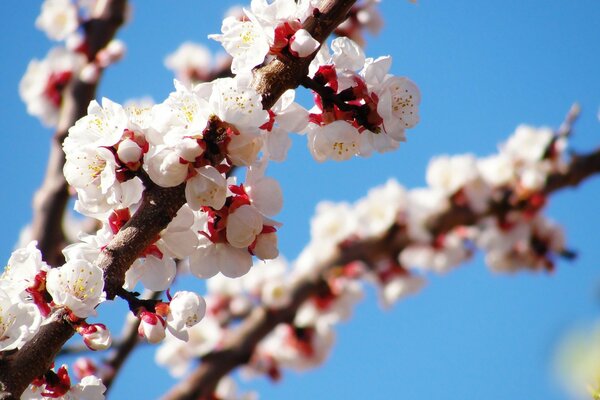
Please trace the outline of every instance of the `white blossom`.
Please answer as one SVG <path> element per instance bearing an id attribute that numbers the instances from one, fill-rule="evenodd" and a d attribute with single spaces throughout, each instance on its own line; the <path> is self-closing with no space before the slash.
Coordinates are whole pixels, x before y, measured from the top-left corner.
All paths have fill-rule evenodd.
<path id="1" fill-rule="evenodd" d="M 80 318 L 85 318 L 91 315 L 96 315 L 95 307 L 104 299 L 103 287 L 104 289 L 103 271 L 98 267 L 84 260 L 70 260 L 63 266 L 50 270 L 47 275 L 46 287 L 53 300 L 56 305 L 66 307 L 76 316 Z"/>
<path id="2" fill-rule="evenodd" d="M 48 271 L 49 267 L 42 259 L 41 253 L 37 248 L 37 241 L 32 241 L 26 247 L 14 250 L 0 278 L 0 289 L 12 297 L 18 297 L 24 300 L 27 298 L 26 289 L 34 284 L 36 275 L 43 271 Z"/>
<path id="3" fill-rule="evenodd" d="M 228 277 L 235 278 L 243 275 L 249 271 L 252 265 L 252 257 L 246 248 L 237 248 L 225 243 L 212 243 L 207 240 L 198 247 L 194 253 L 190 255 L 190 269 L 193 274 L 201 278 L 208 278 L 213 276 L 219 272 Z"/>
<path id="4" fill-rule="evenodd" d="M 526 125 L 519 125 L 513 134 L 501 149 L 501 151 L 514 159 L 527 163 L 535 163 L 541 160 L 544 154 L 547 150 L 554 135 L 551 129 L 547 128 L 536 128 Z"/>
<path id="5" fill-rule="evenodd" d="M 242 205 L 233 212 L 229 214 L 227 221 L 227 226 L 226 235 L 228 243 L 237 248 L 246 248 L 251 245 L 262 230 L 263 226 L 263 218 L 259 211 L 254 207 L 250 205 Z"/>
<path id="6" fill-rule="evenodd" d="M 45 0 L 42 6 L 41 13 L 35 21 L 35 26 L 39 29 L 45 32 L 50 39 L 61 41 L 65 39 L 79 27 L 78 14 L 77 6 L 70 0 Z"/>
<path id="7" fill-rule="evenodd" d="M 209 75 L 212 65 L 212 56 L 208 48 L 202 45 L 190 42 L 185 42 L 180 45 L 176 51 L 168 56 L 164 62 L 165 66 L 174 72 L 177 79 L 187 84 L 196 81 L 206 81 Z"/>
<path id="8" fill-rule="evenodd" d="M 57 47 L 50 50 L 45 59 L 41 60 L 34 59 L 30 62 L 24 75 L 19 84 L 19 95 L 26 104 L 28 113 L 40 119 L 45 126 L 52 127 L 58 123 L 58 112 L 62 99 L 62 91 L 70 81 L 73 76 L 82 68 L 85 62 L 85 58 L 82 54 L 74 53 L 63 48 Z"/>
<path id="9" fill-rule="evenodd" d="M 390 179 L 383 186 L 371 189 L 366 197 L 358 201 L 354 207 L 358 220 L 358 233 L 364 237 L 377 237 L 383 234 L 401 217 L 400 213 L 406 212 L 407 202 L 408 203 L 406 190 L 394 180 Z"/>
<path id="10" fill-rule="evenodd" d="M 7 292 L 0 288 L 0 352 L 8 350 L 18 349 L 22 347 L 28 339 L 36 333 L 41 323 L 41 316 L 37 308 L 34 304 L 30 304 L 24 303 L 17 299 L 11 297 Z"/>
<path id="11" fill-rule="evenodd" d="M 246 11 L 246 15 L 251 19 L 243 21 L 233 16 L 224 18 L 221 29 L 222 34 L 209 35 L 208 37 L 220 42 L 224 48 L 233 58 L 231 70 L 235 74 L 244 71 L 249 71 L 254 67 L 262 63 L 270 48 L 268 37 L 260 25 L 250 13 Z"/>
<path id="12" fill-rule="evenodd" d="M 187 341 L 189 337 L 188 329 L 200 322 L 206 313 L 206 303 L 204 299 L 195 293 L 184 291 L 178 291 L 173 297 L 169 305 L 169 313 L 166 322 L 170 333 L 182 340 Z"/>
<path id="13" fill-rule="evenodd" d="M 309 124 L 307 133 L 309 149 L 316 161 L 324 161 L 327 159 L 332 159 L 336 161 L 340 161 L 347 160 L 358 154 L 364 145 L 365 136 L 360 134 L 351 124 L 343 120 L 337 120 L 321 127 L 315 124 Z"/>
<path id="14" fill-rule="evenodd" d="M 124 109 L 121 105 L 103 97 L 101 104 L 94 100 L 91 101 L 87 110 L 87 115 L 77 121 L 74 126 L 69 129 L 69 134 L 63 144 L 63 148 L 66 154 L 82 150 L 87 147 L 92 148 L 113 146 L 119 141 L 128 125 L 128 118 Z"/>

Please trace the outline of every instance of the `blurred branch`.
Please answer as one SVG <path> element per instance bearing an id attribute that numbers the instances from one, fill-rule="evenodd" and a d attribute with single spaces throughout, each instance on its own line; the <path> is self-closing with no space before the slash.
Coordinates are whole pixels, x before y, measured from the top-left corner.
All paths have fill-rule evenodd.
<path id="1" fill-rule="evenodd" d="M 328 271 L 338 266 L 342 266 L 354 261 L 361 261 L 371 266 L 384 259 L 394 259 L 411 241 L 406 231 L 397 225 L 393 225 L 381 238 L 352 242 L 351 246 L 339 248 L 337 256 L 315 268 L 322 273 L 316 277 L 310 276 L 296 282 L 291 291 L 292 300 L 289 306 L 278 310 L 269 309 L 264 306 L 256 307 L 247 318 L 242 321 L 238 328 L 227 335 L 218 350 L 213 351 L 202 357 L 200 364 L 194 372 L 175 386 L 164 396 L 163 400 L 186 400 L 210 398 L 219 380 L 236 368 L 248 362 L 257 344 L 280 324 L 292 322 L 300 305 L 314 295 L 318 294 L 327 283 L 325 277 Z M 574 157 L 566 170 L 562 173 L 551 175 L 542 193 L 549 195 L 563 188 L 574 186 L 595 174 L 600 173 L 600 148 L 591 153 Z M 473 225 L 483 218 L 498 212 L 499 208 L 492 204 L 486 212 L 477 214 L 467 208 L 454 207 L 437 216 L 429 224 L 433 232 L 445 232 L 464 225 Z"/>
<path id="2" fill-rule="evenodd" d="M 61 251 L 65 244 L 65 239 L 62 227 L 64 214 L 69 197 L 68 185 L 63 174 L 65 159 L 62 144 L 70 127 L 74 125 L 77 120 L 86 115 L 88 104 L 94 99 L 98 80 L 94 83 L 86 83 L 75 77 L 71 83 L 64 89 L 57 129 L 52 139 L 45 178 L 41 186 L 36 193 L 33 200 L 32 240 L 37 240 L 39 249 L 45 261 L 52 266 L 58 266 L 65 262 Z M 85 38 L 88 50 L 88 60 L 93 60 L 98 52 L 108 44 L 124 21 L 127 1 L 123 0 L 102 0 L 97 3 L 90 20 L 84 24 Z"/>

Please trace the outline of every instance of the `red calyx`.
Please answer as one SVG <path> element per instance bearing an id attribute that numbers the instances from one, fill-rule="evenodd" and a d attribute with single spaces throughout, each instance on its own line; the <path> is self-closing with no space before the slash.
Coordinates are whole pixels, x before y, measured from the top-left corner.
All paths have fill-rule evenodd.
<path id="1" fill-rule="evenodd" d="M 71 71 L 65 71 L 61 72 L 55 72 L 50 75 L 47 82 L 44 90 L 44 94 L 54 106 L 58 108 L 62 101 L 62 92 L 67 85 L 70 80 L 72 76 Z"/>

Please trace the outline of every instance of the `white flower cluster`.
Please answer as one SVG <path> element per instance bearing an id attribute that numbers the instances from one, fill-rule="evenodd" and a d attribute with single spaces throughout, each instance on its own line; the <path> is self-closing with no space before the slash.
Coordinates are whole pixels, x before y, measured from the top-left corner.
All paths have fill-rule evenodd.
<path id="1" fill-rule="evenodd" d="M 140 279 L 148 289 L 164 290 L 169 287 L 176 273 L 174 258 L 191 257 L 191 271 L 202 278 L 221 272 L 228 276 L 241 276 L 251 267 L 253 254 L 262 259 L 274 258 L 278 255 L 276 231 L 279 224 L 270 218 L 282 208 L 282 197 L 278 182 L 264 176 L 268 157 L 258 158 L 259 152 L 267 153 L 265 142 L 274 142 L 261 133 L 261 126 L 270 121 L 269 112 L 262 110 L 260 96 L 248 87 L 248 76 L 236 76 L 198 85 L 189 89 L 175 81 L 176 89 L 164 102 L 148 108 L 124 107 L 107 99 L 101 105 L 94 101 L 89 105 L 88 114 L 71 128 L 63 146 L 66 156 L 64 171 L 67 180 L 79 195 L 75 208 L 81 213 L 102 220 L 106 225 L 94 238 L 74 246 L 101 248 L 124 225 L 138 206 L 144 187 L 141 180 L 146 177 L 161 187 L 172 187 L 184 184 L 187 203 L 152 245 L 127 273 L 127 288 L 132 289 Z M 240 185 L 225 176 L 233 167 L 248 166 L 246 182 Z M 290 101 L 285 107 L 293 109 L 293 97 Z"/>
<path id="2" fill-rule="evenodd" d="M 408 191 L 392 180 L 370 192 L 354 204 L 321 202 L 311 224 L 311 241 L 294 264 L 291 273 L 281 258 L 254 267 L 242 277 L 233 281 L 219 275 L 208 280 L 207 318 L 190 330 L 191 341 L 187 344 L 168 338 L 158 350 L 156 359 L 176 376 L 184 374 L 192 361 L 218 348 L 234 321 L 246 317 L 258 303 L 274 313 L 290 305 L 293 288 L 300 282 L 323 280 L 324 285 L 300 306 L 292 323 L 279 325 L 257 345 L 246 369 L 249 374 L 263 374 L 278 380 L 283 368 L 302 370 L 315 367 L 324 361 L 334 342 L 334 326 L 350 317 L 353 307 L 363 295 L 363 281 L 373 282 L 378 287 L 382 306 L 390 306 L 403 297 L 416 293 L 425 285 L 424 271 L 445 272 L 468 259 L 476 246 L 484 250 L 489 265 L 494 271 L 509 272 L 525 269 L 552 269 L 554 257 L 566 253 L 562 230 L 540 214 L 544 203 L 543 186 L 548 175 L 564 170 L 565 139 L 547 130 L 521 126 L 495 156 L 478 159 L 470 155 L 434 158 L 426 174 L 430 187 Z M 369 262 L 356 261 L 336 266 L 330 264 L 354 246 L 363 246 Z M 431 224 L 452 214 L 450 210 L 459 210 L 472 216 L 469 220 L 454 222 L 445 230 Z M 532 169 L 546 173 L 537 187 L 530 187 L 528 175 Z M 386 251 L 372 259 L 368 256 L 372 243 L 386 242 Z M 399 234 L 402 243 L 395 243 Z"/>
<path id="3" fill-rule="evenodd" d="M 26 104 L 28 113 L 39 118 L 44 125 L 50 127 L 55 127 L 58 122 L 58 113 L 63 100 L 63 90 L 76 79 L 89 83 L 96 82 L 100 70 L 117 61 L 123 56 L 125 49 L 124 45 L 121 41 L 113 40 L 96 54 L 90 54 L 87 39 L 82 33 L 81 27 L 91 16 L 96 1 L 45 0 L 42 5 L 41 12 L 35 23 L 51 40 L 64 41 L 64 45 L 58 46 L 51 49 L 43 60 L 32 59 L 19 85 L 19 92 L 22 99 Z"/>
<path id="4" fill-rule="evenodd" d="M 74 322 L 79 318 L 83 318 L 94 313 L 94 309 L 101 300 L 103 283 L 102 270 L 84 262 L 68 262 L 62 267 L 51 270 L 44 261 L 34 241 L 25 247 L 14 251 L 0 279 L 0 352 L 19 349 L 36 334 L 43 323 L 51 320 L 51 312 L 56 309 L 66 309 L 70 314 L 70 320 Z M 35 380 L 20 398 L 25 399 L 57 398 L 62 399 L 103 399 L 104 386 L 100 380 L 93 376 L 86 377 L 79 383 L 72 385 L 65 366 L 56 373 L 51 373 L 56 379 L 47 380 L 43 377 Z M 95 350 L 107 348 L 110 343 L 110 336 L 101 331 L 108 332 L 102 324 L 88 325 L 84 340 L 89 347 Z"/>
<path id="5" fill-rule="evenodd" d="M 291 144 L 289 133 L 309 131 L 310 149 L 318 160 L 328 148 L 343 149 L 346 142 L 329 143 L 331 130 L 339 123 L 352 126 L 352 133 L 381 152 L 395 147 L 391 142 L 401 140 L 404 128 L 415 125 L 418 99 L 416 87 L 403 78 L 399 80 L 388 75 L 389 58 L 374 61 L 365 58 L 359 46 L 347 39 L 335 40 L 331 57 L 324 49 L 313 66 L 317 105 L 313 114 L 294 102 L 295 91 L 287 90 L 270 110 L 263 109 L 261 96 L 251 87 L 251 69 L 272 57 L 309 57 L 321 46 L 302 26 L 303 20 L 317 12 L 313 1 L 254 0 L 249 9 L 225 19 L 222 35 L 214 35 L 233 57 L 231 68 L 238 75 L 201 84 L 211 66 L 210 53 L 195 45 L 185 44 L 165 62 L 184 82 L 175 81 L 175 90 L 161 104 L 123 106 L 107 99 L 89 104 L 88 113 L 71 127 L 63 144 L 66 160 L 63 174 L 77 194 L 76 211 L 101 221 L 101 228 L 94 235 L 80 234 L 80 241 L 64 248 L 65 265 L 50 270 L 42 261 L 34 243 L 16 252 L 9 264 L 30 263 L 16 274 L 7 270 L 0 283 L 2 350 L 18 349 L 37 331 L 44 318 L 53 318 L 55 310 L 62 310 L 91 350 L 106 350 L 112 343 L 110 332 L 102 323 L 87 323 L 85 319 L 96 314 L 96 307 L 105 299 L 103 271 L 94 264 L 101 252 L 137 210 L 147 185 L 168 187 L 184 186 L 186 202 L 171 222 L 142 253 L 126 273 L 123 296 L 140 321 L 139 334 L 154 344 L 167 337 L 198 344 L 197 326 L 212 326 L 213 333 L 221 331 L 221 324 L 212 316 L 196 326 L 205 314 L 204 298 L 189 292 L 179 292 L 168 302 L 149 303 L 126 294 L 141 282 L 148 289 L 158 291 L 170 288 L 177 272 L 175 259 L 186 261 L 190 271 L 201 279 L 216 276 L 239 277 L 250 271 L 253 257 L 269 261 L 278 257 L 277 232 L 280 224 L 272 219 L 282 208 L 282 195 L 278 182 L 264 175 L 269 161 L 283 161 Z M 96 54 L 90 54 L 81 26 L 95 14 L 95 1 L 45 0 L 37 23 L 53 40 L 66 40 L 66 48 L 53 49 L 46 60 L 32 62 L 21 83 L 21 92 L 30 112 L 52 126 L 56 124 L 64 90 L 74 79 L 93 84 L 101 69 L 123 56 L 124 46 L 115 40 Z M 279 273 L 260 286 L 262 302 L 275 309 L 288 304 L 288 281 Z M 227 175 L 236 167 L 247 167 L 245 182 L 241 183 Z M 368 154 L 364 144 L 355 154 Z M 335 101 L 322 91 L 340 99 Z M 329 157 L 340 160 L 349 157 Z"/>
<path id="6" fill-rule="evenodd" d="M 325 45 L 321 47 L 310 67 L 310 85 L 304 84 L 315 92 L 315 106 L 311 111 L 308 125 L 299 123 L 290 124 L 275 110 L 276 119 L 282 129 L 307 132 L 309 149 L 316 160 L 346 160 L 356 155 L 369 156 L 373 151 L 382 152 L 395 150 L 401 141 L 405 141 L 405 130 L 418 124 L 419 89 L 410 80 L 388 74 L 391 64 L 391 57 L 367 58 L 358 44 L 347 37 L 340 37 L 332 42 L 332 55 Z M 302 22 L 317 11 L 313 1 L 276 0 L 270 3 L 265 0 L 253 0 L 250 10 L 244 10 L 243 17 L 231 16 L 225 19 L 222 28 L 222 34 L 209 36 L 221 42 L 227 52 L 233 57 L 232 68 L 233 73 L 242 73 L 262 64 L 268 56 L 306 57 L 316 52 L 320 45 L 302 26 Z M 375 32 L 378 25 L 374 5 L 378 2 L 370 0 L 353 10 L 345 28 L 341 32 L 358 32 L 359 28 L 370 24 Z M 272 150 L 273 159 L 280 161 L 286 154 L 282 150 L 289 141 L 286 135 L 271 131 L 272 121 L 264 127 L 269 127 L 271 147 L 277 144 L 278 150 Z"/>
<path id="7" fill-rule="evenodd" d="M 102 400 L 105 398 L 104 393 L 106 389 L 101 379 L 91 374 L 83 376 L 79 382 L 75 384 L 71 384 L 71 380 L 67 368 L 64 364 L 55 372 L 50 370 L 48 373 L 32 382 L 21 396 L 21 400 L 44 400 L 48 399 L 69 400 Z"/>
<path id="8" fill-rule="evenodd" d="M 42 261 L 41 253 L 36 249 L 36 242 L 32 242 L 26 247 L 14 251 L 0 279 L 0 345 L 0 351 L 20 348 L 38 329 L 44 318 L 50 318 L 53 310 L 63 309 L 68 312 L 72 322 L 95 314 L 95 307 L 104 300 L 103 286 L 104 288 L 103 271 L 85 259 L 67 259 L 67 263 L 58 268 L 50 269 L 46 263 Z"/>
<path id="9" fill-rule="evenodd" d="M 268 56 L 286 55 L 296 57 L 307 57 L 316 51 L 320 44 L 304 29 L 302 24 L 307 17 L 312 15 L 316 2 L 312 0 L 275 0 L 270 3 L 266 0 L 252 0 L 250 10 L 244 9 L 242 18 L 234 14 L 224 19 L 221 30 L 222 34 L 209 35 L 209 37 L 220 42 L 228 53 L 233 57 L 231 69 L 235 74 L 246 71 L 262 64 Z"/>
<path id="10" fill-rule="evenodd" d="M 323 161 L 327 159 L 346 160 L 356 155 L 369 156 L 373 151 L 384 152 L 396 149 L 401 141 L 405 141 L 405 130 L 413 127 L 419 122 L 418 109 L 420 102 L 420 94 L 416 85 L 407 78 L 393 76 L 388 73 L 391 66 L 391 57 L 366 58 L 361 48 L 350 39 L 343 37 L 334 40 L 331 45 L 332 55 L 324 45 L 311 64 L 312 81 L 321 88 L 310 87 L 315 93 L 315 105 L 310 114 L 310 122 L 307 128 L 309 149 L 316 160 Z"/>

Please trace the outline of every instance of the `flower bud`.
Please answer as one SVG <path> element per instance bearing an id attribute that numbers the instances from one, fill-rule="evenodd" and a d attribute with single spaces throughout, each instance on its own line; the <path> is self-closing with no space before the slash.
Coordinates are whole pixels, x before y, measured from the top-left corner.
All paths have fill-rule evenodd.
<path id="1" fill-rule="evenodd" d="M 268 260 L 275 259 L 279 255 L 277 234 L 274 232 L 269 233 L 263 233 L 257 236 L 252 252 L 260 259 L 264 260 Z"/>
<path id="2" fill-rule="evenodd" d="M 145 337 L 148 342 L 153 344 L 161 342 L 165 337 L 165 322 L 161 317 L 154 313 L 143 311 L 139 316 L 141 322 L 138 329 L 138 333 L 141 337 Z"/>
<path id="3" fill-rule="evenodd" d="M 109 348 L 112 343 L 112 339 L 109 331 L 104 324 L 92 324 L 88 325 L 86 324 L 78 327 L 78 333 L 82 335 L 84 342 L 89 349 L 94 351 L 101 350 L 105 350 Z"/>
<path id="4" fill-rule="evenodd" d="M 320 47 L 320 43 L 311 36 L 309 32 L 304 29 L 300 29 L 294 34 L 290 40 L 290 49 L 292 53 L 297 56 L 302 58 L 306 57 L 310 55 Z"/>
<path id="5" fill-rule="evenodd" d="M 74 362 L 73 367 L 73 371 L 78 380 L 80 380 L 87 376 L 95 375 L 97 371 L 97 368 L 93 361 L 89 358 L 81 357 Z"/>
<path id="6" fill-rule="evenodd" d="M 94 63 L 87 63 L 82 69 L 79 74 L 79 79 L 83 82 L 90 84 L 93 84 L 97 82 L 99 77 L 100 73 L 99 67 Z"/>
<path id="7" fill-rule="evenodd" d="M 227 240 L 233 247 L 240 248 L 244 248 L 250 246 L 254 241 L 257 235 L 262 231 L 263 223 L 263 218 L 255 207 L 248 205 L 242 205 L 229 215 L 227 222 L 227 227 L 226 236 Z"/>
<path id="8" fill-rule="evenodd" d="M 169 314 L 167 318 L 167 327 L 174 336 L 182 340 L 187 341 L 189 337 L 187 331 L 187 329 L 197 324 L 204 316 L 206 312 L 206 303 L 204 299 L 195 293 L 186 291 L 180 291 L 175 294 L 169 305 Z"/>
<path id="9" fill-rule="evenodd" d="M 139 161 L 142 155 L 142 150 L 138 144 L 134 141 L 130 139 L 125 139 L 119 143 L 118 147 L 117 154 L 121 162 L 127 164 L 131 163 L 135 163 Z"/>

